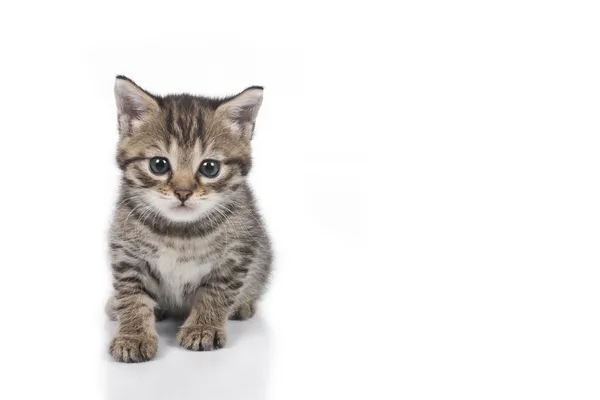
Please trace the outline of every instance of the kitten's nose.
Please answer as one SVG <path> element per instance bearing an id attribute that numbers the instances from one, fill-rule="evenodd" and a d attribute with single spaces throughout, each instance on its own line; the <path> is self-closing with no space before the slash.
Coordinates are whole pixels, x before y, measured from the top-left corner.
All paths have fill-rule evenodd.
<path id="1" fill-rule="evenodd" d="M 183 204 L 193 193 L 192 189 L 176 187 L 174 190 L 175 195 L 179 198 L 179 199 Z"/>

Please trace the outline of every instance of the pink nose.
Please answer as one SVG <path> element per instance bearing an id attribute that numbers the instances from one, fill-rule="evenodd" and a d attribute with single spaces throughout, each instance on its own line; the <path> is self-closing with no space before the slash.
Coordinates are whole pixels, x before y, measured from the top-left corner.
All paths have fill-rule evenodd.
<path id="1" fill-rule="evenodd" d="M 179 188 L 179 187 L 174 189 L 174 193 L 183 204 L 193 193 L 194 192 L 190 189 L 186 188 Z"/>

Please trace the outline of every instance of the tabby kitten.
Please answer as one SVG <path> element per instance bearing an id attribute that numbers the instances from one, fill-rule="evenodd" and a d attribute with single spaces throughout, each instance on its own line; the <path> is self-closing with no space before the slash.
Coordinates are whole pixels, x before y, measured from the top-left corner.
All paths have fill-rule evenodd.
<path id="1" fill-rule="evenodd" d="M 162 96 L 151 95 L 126 77 L 118 76 L 115 85 L 119 131 L 117 162 L 122 172 L 119 199 L 110 233 L 110 247 L 114 294 L 108 301 L 107 314 L 118 321 L 118 328 L 108 350 L 114 359 L 121 362 L 139 362 L 152 359 L 157 351 L 156 319 L 167 316 L 182 317 L 185 321 L 178 331 L 177 340 L 186 349 L 203 351 L 221 348 L 226 344 L 226 319 L 246 320 L 254 315 L 257 302 L 265 290 L 271 268 L 272 255 L 269 241 L 246 179 L 251 167 L 251 140 L 263 93 L 262 87 L 251 87 L 235 96 L 221 99 L 192 96 L 187 94 Z"/>

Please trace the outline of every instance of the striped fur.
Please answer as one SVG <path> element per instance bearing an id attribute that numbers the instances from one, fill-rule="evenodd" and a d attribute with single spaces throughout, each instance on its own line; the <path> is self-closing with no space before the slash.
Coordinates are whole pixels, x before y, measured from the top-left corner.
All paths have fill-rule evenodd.
<path id="1" fill-rule="evenodd" d="M 226 345 L 226 319 L 248 319 L 254 314 L 257 302 L 265 290 L 269 278 L 272 257 L 270 244 L 246 177 L 251 168 L 251 142 L 256 116 L 262 97 L 262 87 L 251 87 L 236 96 L 222 99 L 212 99 L 188 95 L 172 95 L 161 97 L 150 94 L 125 77 L 117 77 L 115 89 L 117 101 L 120 136 L 116 161 L 122 172 L 120 191 L 110 235 L 110 253 L 114 292 L 107 304 L 107 314 L 118 321 L 117 332 L 109 348 L 115 360 L 123 362 L 140 362 L 153 358 L 157 350 L 156 320 L 168 316 L 183 317 L 185 321 L 178 332 L 178 340 L 183 347 L 193 350 L 212 350 Z M 199 164 L 206 159 L 219 160 L 222 169 L 216 178 L 210 179 L 198 174 Z M 148 161 L 153 157 L 167 157 L 173 169 L 166 175 L 152 174 Z M 178 187 L 188 188 L 194 192 L 184 208 L 173 192 Z"/>

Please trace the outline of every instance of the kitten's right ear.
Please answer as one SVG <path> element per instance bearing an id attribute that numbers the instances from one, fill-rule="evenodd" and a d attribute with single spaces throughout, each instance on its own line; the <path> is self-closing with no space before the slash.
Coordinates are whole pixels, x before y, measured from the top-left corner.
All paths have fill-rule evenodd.
<path id="1" fill-rule="evenodd" d="M 115 94 L 118 112 L 119 130 L 122 135 L 132 133 L 134 128 L 138 126 L 154 112 L 158 111 L 159 106 L 154 96 L 144 90 L 127 77 L 120 75 L 116 77 L 115 86 Z"/>

